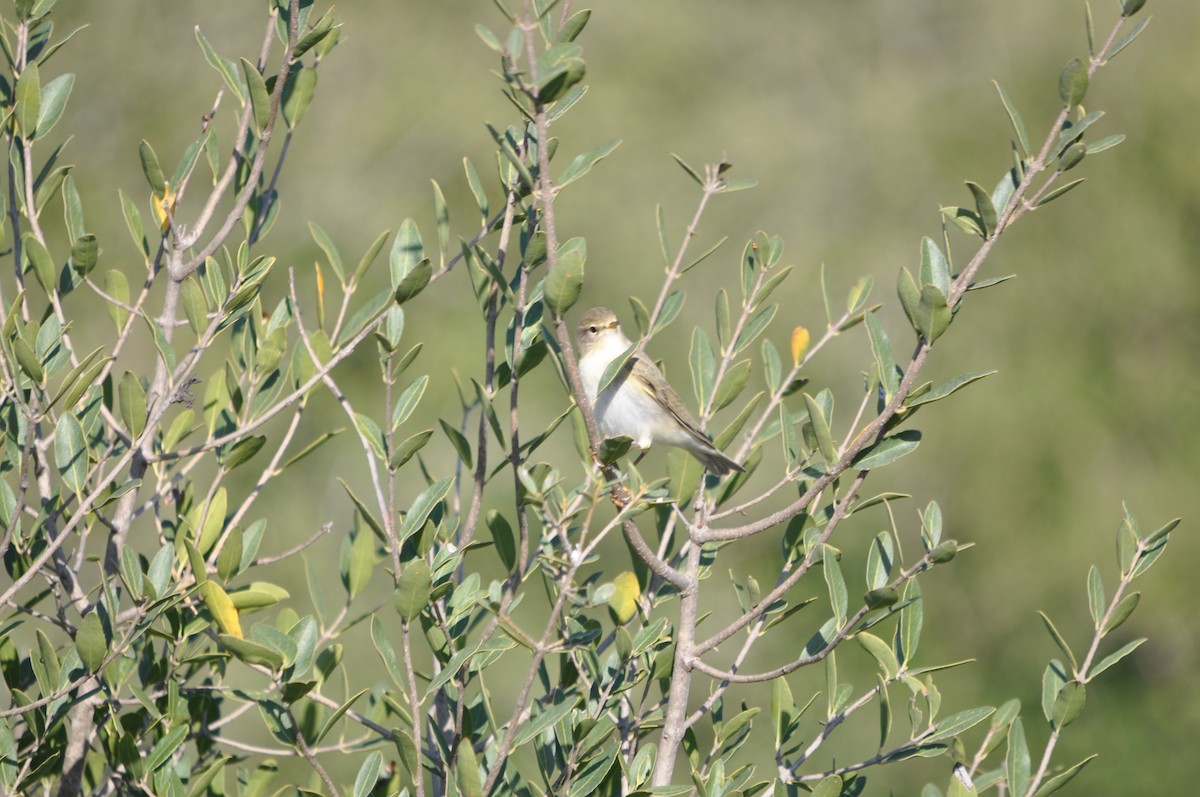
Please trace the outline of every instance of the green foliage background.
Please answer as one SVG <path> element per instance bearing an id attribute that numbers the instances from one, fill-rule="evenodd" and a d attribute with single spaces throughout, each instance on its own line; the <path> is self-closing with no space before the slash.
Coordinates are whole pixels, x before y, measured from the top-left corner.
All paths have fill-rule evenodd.
<path id="1" fill-rule="evenodd" d="M 964 706 L 1018 696 L 1035 713 L 1042 663 L 1055 652 L 1033 610 L 1047 609 L 1064 629 L 1087 627 L 1085 572 L 1092 561 L 1113 572 L 1113 533 L 1126 498 L 1149 528 L 1176 514 L 1186 518 L 1175 548 L 1145 585 L 1147 602 L 1120 634 L 1149 641 L 1090 692 L 1089 710 L 1059 746 L 1062 761 L 1101 751 L 1103 757 L 1075 782 L 1076 793 L 1167 793 L 1200 777 L 1195 756 L 1164 755 L 1163 740 L 1192 739 L 1200 729 L 1196 626 L 1187 600 L 1200 547 L 1189 527 L 1200 514 L 1197 350 L 1200 346 L 1200 163 L 1195 156 L 1200 5 L 1150 1 L 1151 27 L 1093 86 L 1089 104 L 1110 109 L 1098 135 L 1124 131 L 1127 142 L 1079 168 L 1092 182 L 1034 216 L 1003 240 L 984 277 L 1017 271 L 1020 278 L 969 303 L 970 322 L 942 340 L 927 376 L 937 382 L 970 370 L 996 368 L 1000 373 L 921 419 L 926 442 L 884 486 L 942 502 L 949 536 L 979 545 L 922 583 L 928 600 L 923 659 L 981 661 L 941 678 Z M 662 202 L 672 229 L 681 231 L 695 204 L 694 186 L 668 158 L 672 150 L 695 164 L 726 155 L 739 175 L 759 178 L 758 189 L 717 200 L 701 228 L 701 247 L 727 233 L 732 239 L 690 284 L 685 314 L 653 347 L 684 386 L 687 334 L 692 324 L 712 325 L 712 299 L 718 286 L 732 280 L 740 244 L 757 229 L 783 235 L 797 272 L 785 285 L 780 319 L 816 328 L 820 323 L 817 266 L 825 262 L 840 291 L 861 273 L 873 273 L 893 336 L 905 328 L 891 288 L 899 266 L 916 264 L 919 236 L 938 232 L 938 205 L 967 203 L 963 178 L 991 185 L 1010 160 L 1003 111 L 989 80 L 1001 81 L 1038 139 L 1059 105 L 1054 80 L 1067 58 L 1086 52 L 1082 2 L 959 3 L 948 0 L 827 2 L 688 0 L 613 0 L 597 4 L 585 42 L 591 86 L 584 104 L 555 128 L 567 158 L 618 137 L 624 145 L 557 204 L 561 232 L 587 237 L 591 263 L 580 308 L 605 303 L 628 316 L 627 294 L 656 291 L 659 278 L 653 207 Z M 431 226 L 428 178 L 440 181 L 465 235 L 473 214 L 460 163 L 465 154 L 482 166 L 493 147 L 481 121 L 507 122 L 514 115 L 487 71 L 496 65 L 471 28 L 498 19 L 490 2 L 356 0 L 339 5 L 344 43 L 322 66 L 315 102 L 292 147 L 283 177 L 281 219 L 263 244 L 311 283 L 316 250 L 304 222 L 317 220 L 352 258 L 407 215 Z M 194 24 L 224 53 L 256 53 L 263 5 L 231 0 L 59 5 L 57 29 L 90 24 L 53 64 L 78 76 L 62 129 L 81 131 L 71 148 L 74 174 L 102 248 L 102 269 L 131 265 L 115 187 L 147 204 L 136 143 L 146 137 L 169 165 L 194 137 L 218 83 L 194 42 Z M 427 341 L 418 370 L 434 376 L 421 411 L 457 421 L 451 366 L 468 373 L 481 361 L 478 314 L 461 273 L 407 308 L 410 336 Z M 312 554 L 335 562 L 350 514 L 333 474 L 354 481 L 359 458 L 349 437 L 338 450 L 265 498 L 272 525 L 267 544 L 283 549 L 329 519 L 336 531 Z M 541 397 L 547 419 L 565 404 L 558 383 L 542 368 Z M 770 577 L 778 550 L 768 541 L 741 569 Z M 855 378 L 834 356 L 810 375 L 815 383 Z M 364 381 L 378 379 L 369 354 L 349 364 Z M 275 574 L 302 595 L 302 574 Z M 887 520 L 851 526 L 864 539 Z M 280 283 L 264 292 L 269 307 L 283 294 Z M 917 502 L 897 506 L 911 526 Z M 666 467 L 657 453 L 642 471 Z M 1099 0 L 1097 20 L 1116 12 Z M 328 462 L 354 463 L 331 475 Z M 857 353 L 862 341 L 835 343 Z"/>

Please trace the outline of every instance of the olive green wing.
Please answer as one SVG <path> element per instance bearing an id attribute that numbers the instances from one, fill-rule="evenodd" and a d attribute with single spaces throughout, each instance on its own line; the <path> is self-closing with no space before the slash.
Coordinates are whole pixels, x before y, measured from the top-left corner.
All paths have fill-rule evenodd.
<path id="1" fill-rule="evenodd" d="M 706 445 L 710 444 L 709 438 L 699 427 L 697 422 L 676 392 L 670 385 L 657 367 L 642 357 L 637 357 L 634 362 L 631 376 L 640 384 L 647 386 L 648 392 L 693 436 Z"/>

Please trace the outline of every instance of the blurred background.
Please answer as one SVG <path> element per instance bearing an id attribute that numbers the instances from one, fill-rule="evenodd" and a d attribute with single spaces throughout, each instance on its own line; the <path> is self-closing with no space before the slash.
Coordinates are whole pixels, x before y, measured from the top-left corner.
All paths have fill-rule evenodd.
<path id="1" fill-rule="evenodd" d="M 939 342 L 925 376 L 937 383 L 974 369 L 1000 373 L 916 417 L 926 440 L 917 453 L 869 480 L 866 494 L 898 489 L 915 497 L 894 507 L 910 553 L 916 548 L 917 511 L 932 499 L 944 507 L 946 535 L 977 546 L 923 580 L 927 609 L 922 661 L 980 660 L 939 677 L 947 712 L 1020 696 L 1035 755 L 1046 736 L 1038 707 L 1042 669 L 1056 651 L 1034 610 L 1047 610 L 1079 650 L 1091 639 L 1084 579 L 1092 562 L 1115 585 L 1114 535 L 1126 500 L 1148 531 L 1177 516 L 1186 518 L 1164 559 L 1136 585 L 1146 593 L 1139 610 L 1109 641 L 1151 640 L 1089 689 L 1088 711 L 1066 734 L 1055 760 L 1070 764 L 1094 751 L 1102 754 L 1075 783 L 1077 794 L 1181 793 L 1200 776 L 1196 756 L 1163 754 L 1200 732 L 1196 623 L 1187 603 L 1197 546 L 1200 371 L 1197 367 L 1200 222 L 1200 159 L 1196 159 L 1200 5 L 1151 1 L 1142 13 L 1156 15 L 1145 34 L 1096 78 L 1085 104 L 1108 112 L 1092 138 L 1123 131 L 1128 141 L 1075 169 L 1089 183 L 1025 219 L 1003 238 L 982 276 L 1019 275 L 999 288 L 970 295 L 951 333 Z M 1022 111 L 1033 141 L 1041 141 L 1058 107 L 1057 73 L 1071 56 L 1086 56 L 1083 2 L 847 1 L 612 0 L 599 4 L 582 39 L 591 90 L 558 127 L 560 163 L 618 137 L 624 144 L 557 203 L 560 237 L 585 236 L 589 246 L 587 281 L 579 307 L 611 305 L 631 323 L 627 295 L 653 300 L 662 278 L 654 218 L 660 202 L 677 243 L 699 197 L 695 186 L 669 158 L 673 151 L 696 166 L 726 157 L 735 177 L 758 178 L 757 189 L 716 198 L 701 226 L 695 252 L 729 234 L 726 246 L 687 278 L 684 315 L 653 344 L 681 393 L 690 399 L 685 356 L 691 327 L 713 328 L 713 297 L 720 286 L 736 294 L 738 254 L 756 229 L 783 236 L 793 274 L 773 297 L 782 307 L 770 335 L 784 352 L 792 324 L 823 328 L 817 270 L 823 262 L 840 297 L 859 275 L 871 275 L 899 356 L 912 342 L 893 290 L 899 267 L 916 268 L 921 235 L 940 236 L 939 205 L 967 204 L 966 178 L 992 187 L 1010 163 L 1008 125 L 991 80 L 998 80 Z M 510 124 L 516 114 L 500 94 L 496 59 L 472 31 L 477 21 L 503 32 L 506 23 L 489 1 L 339 3 L 343 42 L 321 66 L 315 99 L 293 142 L 281 180 L 282 214 L 258 251 L 276 255 L 308 285 L 318 253 L 304 225 L 318 221 L 353 263 L 377 234 L 411 215 L 434 241 L 429 179 L 437 179 L 450 201 L 455 233 L 468 237 L 479 223 L 461 170 L 464 155 L 490 175 L 492 145 L 483 123 Z M 116 199 L 118 187 L 149 210 L 137 142 L 150 140 L 168 172 L 195 135 L 220 83 L 194 40 L 197 24 L 226 58 L 259 52 L 264 4 L 230 0 L 176 0 L 170 3 L 58 4 L 57 30 L 89 24 L 42 74 L 77 73 L 74 94 L 56 134 L 75 131 L 69 161 L 103 251 L 100 268 L 138 269 Z M 478 314 L 465 275 L 453 274 L 408 308 L 408 340 L 427 344 L 412 372 L 434 377 L 414 429 L 459 419 L 452 369 L 468 375 L 481 363 Z M 357 443 L 345 436 L 284 488 L 267 494 L 257 515 L 270 517 L 267 547 L 281 551 L 328 519 L 337 531 L 310 555 L 336 558 L 351 512 L 330 468 L 352 482 L 362 474 Z M 870 353 L 860 327 L 836 340 L 810 371 L 813 387 L 834 386 L 843 428 L 853 411 Z M 713 578 L 734 570 L 771 584 L 779 559 L 777 535 L 724 554 Z M 950 765 L 943 759 L 892 766 L 866 793 L 913 793 L 929 777 L 944 785 Z M 566 404 L 556 379 L 544 368 L 528 393 L 527 419 L 550 419 Z M 856 553 L 889 520 L 878 509 L 847 526 L 837 544 Z M 844 763 L 870 746 L 877 720 L 848 724 Z M 370 354 L 346 364 L 342 378 L 365 387 L 379 377 Z M 547 456 L 572 475 L 574 452 L 566 428 Z M 1094 8 L 1099 36 L 1115 21 L 1117 3 L 1100 0 Z M 792 681 L 798 703 L 823 686 L 822 672 Z M 795 655 L 801 636 L 759 658 L 768 667 Z M 228 96 L 217 117 L 227 147 L 233 109 Z M 302 575 L 278 571 L 276 578 L 302 596 Z M 732 590 L 709 584 L 714 607 L 731 603 Z M 955 233 L 957 263 L 970 257 L 971 241 Z M 623 546 L 614 544 L 612 572 L 628 567 Z M 762 691 L 734 691 L 729 702 L 761 700 Z M 267 306 L 283 297 L 284 281 L 277 272 Z M 430 453 L 432 466 L 449 466 L 449 448 Z M 666 469 L 662 454 L 652 454 L 642 472 Z"/>

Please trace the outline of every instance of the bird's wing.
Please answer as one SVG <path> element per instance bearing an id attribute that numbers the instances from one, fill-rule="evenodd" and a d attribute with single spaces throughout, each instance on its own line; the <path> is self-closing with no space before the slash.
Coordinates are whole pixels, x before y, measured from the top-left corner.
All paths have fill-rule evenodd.
<path id="1" fill-rule="evenodd" d="M 678 395 L 655 365 L 644 358 L 639 357 L 634 360 L 631 374 L 639 384 L 644 385 L 658 403 L 662 406 L 694 437 L 706 445 L 710 445 L 709 437 L 699 429 L 698 424 Z"/>

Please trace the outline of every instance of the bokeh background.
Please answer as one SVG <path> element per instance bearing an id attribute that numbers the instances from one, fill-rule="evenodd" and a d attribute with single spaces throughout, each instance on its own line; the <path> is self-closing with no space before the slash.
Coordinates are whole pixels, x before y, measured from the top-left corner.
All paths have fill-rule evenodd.
<path id="1" fill-rule="evenodd" d="M 871 480 L 867 493 L 894 488 L 915 495 L 896 512 L 911 541 L 917 510 L 932 498 L 942 503 L 949 535 L 977 547 L 923 580 L 927 603 L 925 661 L 980 660 L 940 679 L 948 711 L 1020 696 L 1035 751 L 1044 738 L 1038 705 L 1042 667 L 1055 651 L 1034 610 L 1047 609 L 1079 648 L 1088 629 L 1085 576 L 1093 561 L 1114 584 L 1114 533 L 1127 500 L 1148 531 L 1176 515 L 1186 517 L 1166 556 L 1141 582 L 1143 604 L 1112 644 L 1147 635 L 1151 641 L 1090 689 L 1088 711 L 1065 735 L 1058 761 L 1102 753 L 1074 786 L 1080 794 L 1183 794 L 1200 778 L 1200 760 L 1180 750 L 1200 732 L 1196 617 L 1191 602 L 1200 498 L 1195 472 L 1200 450 L 1198 347 L 1200 173 L 1194 139 L 1200 101 L 1200 5 L 1151 1 L 1142 13 L 1157 16 L 1141 39 L 1099 74 L 1086 105 L 1109 112 L 1096 133 L 1126 132 L 1128 141 L 1076 169 L 1089 183 L 1026 219 L 1002 240 L 984 275 L 1019 274 L 1003 287 L 972 295 L 927 369 L 936 382 L 970 370 L 997 369 L 999 374 L 917 417 L 926 440 L 917 453 Z M 628 316 L 627 295 L 655 296 L 661 276 L 653 215 L 661 202 L 677 242 L 698 198 L 695 187 L 668 157 L 674 151 L 695 164 L 727 157 L 737 176 L 758 178 L 757 189 L 717 199 L 703 222 L 698 248 L 729 234 L 727 247 L 690 275 L 685 313 L 653 346 L 686 396 L 686 344 L 693 324 L 713 327 L 712 300 L 719 286 L 736 291 L 736 261 L 744 241 L 758 229 L 784 236 L 794 273 L 775 296 L 782 306 L 773 336 L 783 351 L 791 325 L 822 326 L 817 269 L 824 262 L 840 294 L 861 274 L 873 275 L 883 318 L 902 352 L 910 339 L 892 292 L 898 268 L 916 265 L 919 238 L 940 233 L 938 205 L 968 203 L 964 178 L 992 186 L 1009 163 L 1009 131 L 991 80 L 1001 81 L 1039 141 L 1057 108 L 1057 72 L 1071 56 L 1086 55 L 1083 2 L 843 1 L 611 0 L 598 4 L 583 39 L 591 91 L 557 128 L 562 159 L 620 137 L 622 146 L 558 202 L 560 236 L 586 236 L 590 257 L 582 307 L 605 304 Z M 447 191 L 457 232 L 468 236 L 477 224 L 461 168 L 464 155 L 490 170 L 491 143 L 483 123 L 509 124 L 515 116 L 491 73 L 495 57 L 474 35 L 477 21 L 502 30 L 504 22 L 490 2 L 355 0 L 339 4 L 343 42 L 321 67 L 316 98 L 293 143 L 281 182 L 281 219 L 260 247 L 309 280 L 317 251 L 304 224 L 320 222 L 352 263 L 378 233 L 412 215 L 432 240 L 431 177 Z M 219 84 L 194 41 L 196 24 L 226 57 L 258 52 L 264 4 L 234 0 L 174 0 L 169 3 L 59 3 L 57 25 L 89 24 L 50 64 L 78 76 L 61 128 L 78 134 L 69 151 L 92 228 L 103 242 L 102 268 L 134 268 L 116 190 L 145 201 L 137 141 L 150 140 L 168 170 L 194 136 Z M 453 370 L 467 374 L 479 365 L 479 320 L 463 274 L 438 284 L 408 310 L 408 338 L 427 341 L 418 370 L 434 377 L 418 423 L 457 418 Z M 312 553 L 335 558 L 350 510 L 331 473 L 357 478 L 357 444 L 347 439 L 261 505 L 272 526 L 267 543 L 281 550 L 328 519 L 340 530 Z M 869 355 L 861 328 L 837 341 L 809 376 L 847 390 L 839 406 L 847 414 Z M 769 583 L 778 555 L 774 540 L 724 557 L 715 579 L 731 568 Z M 894 793 L 913 793 L 927 777 L 944 783 L 950 766 L 944 760 L 892 767 Z M 530 393 L 529 418 L 551 418 L 565 400 L 550 374 Z M 848 527 L 842 547 L 854 550 L 888 522 L 882 512 Z M 378 377 L 370 356 L 347 364 L 344 379 L 365 386 Z M 1117 3 L 1096 2 L 1097 30 L 1108 31 Z M 822 686 L 822 675 L 792 682 L 798 701 Z M 303 594 L 300 574 L 279 571 L 277 579 Z M 565 434 L 555 454 L 568 463 L 572 449 Z M 874 715 L 849 734 L 874 735 Z M 763 659 L 781 662 L 795 638 Z M 969 257 L 969 241 L 957 235 L 959 262 Z"/>

